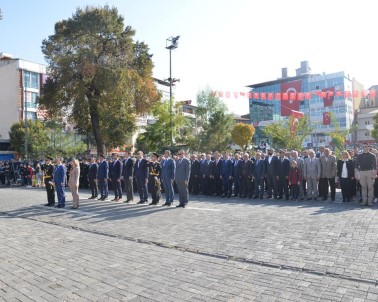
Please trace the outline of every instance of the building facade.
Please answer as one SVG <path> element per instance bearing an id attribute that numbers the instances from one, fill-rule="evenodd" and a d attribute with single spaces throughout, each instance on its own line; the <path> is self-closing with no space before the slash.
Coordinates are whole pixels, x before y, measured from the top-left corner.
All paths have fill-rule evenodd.
<path id="1" fill-rule="evenodd" d="M 352 81 L 344 72 L 340 72 L 327 74 L 311 74 L 308 62 L 304 61 L 299 69 L 296 69 L 296 77 L 288 77 L 286 68 L 282 68 L 282 77 L 276 80 L 250 85 L 252 96 L 249 101 L 251 121 L 256 128 L 255 143 L 258 144 L 262 141 L 270 143 L 270 138 L 265 135 L 262 130 L 268 124 L 287 119 L 290 114 L 291 110 L 299 111 L 309 117 L 309 123 L 314 130 L 311 136 L 305 139 L 303 147 L 311 148 L 315 148 L 321 145 L 331 145 L 331 140 L 329 133 L 335 131 L 334 123 L 329 121 L 331 117 L 335 119 L 338 126 L 341 131 L 349 129 L 353 123 L 354 117 L 352 93 Z M 285 92 L 288 97 L 291 93 L 295 93 L 295 99 L 283 101 Z M 351 97 L 345 97 L 344 91 L 350 91 Z M 276 99 L 276 93 L 280 94 L 281 100 Z M 333 94 L 332 98 L 327 95 L 330 90 Z M 343 91 L 342 95 L 337 95 L 336 91 Z M 346 137 L 347 141 L 352 139 L 350 137 Z M 325 92 L 327 96 L 321 95 Z M 298 93 L 302 93 L 300 98 Z M 325 116 L 327 120 L 325 123 Z"/>
<path id="2" fill-rule="evenodd" d="M 39 64 L 15 58 L 8 54 L 0 53 L 0 104 L 1 108 L 0 113 L 0 133 L 2 141 L 9 141 L 9 131 L 13 123 L 17 122 L 24 119 L 37 119 L 40 114 L 38 108 L 37 99 L 40 95 L 42 86 L 46 78 L 46 65 Z"/>

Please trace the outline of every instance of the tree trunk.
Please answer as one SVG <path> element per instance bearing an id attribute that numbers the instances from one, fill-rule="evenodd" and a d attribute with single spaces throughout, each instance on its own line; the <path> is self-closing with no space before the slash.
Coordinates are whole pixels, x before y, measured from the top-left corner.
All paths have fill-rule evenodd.
<path id="1" fill-rule="evenodd" d="M 102 154 L 106 156 L 106 150 L 102 135 L 100 129 L 100 122 L 99 117 L 98 102 L 93 95 L 89 94 L 91 95 L 87 95 L 88 99 L 90 116 L 91 118 L 92 133 L 93 133 L 96 144 L 97 150 L 97 155 L 98 157 L 101 153 Z"/>

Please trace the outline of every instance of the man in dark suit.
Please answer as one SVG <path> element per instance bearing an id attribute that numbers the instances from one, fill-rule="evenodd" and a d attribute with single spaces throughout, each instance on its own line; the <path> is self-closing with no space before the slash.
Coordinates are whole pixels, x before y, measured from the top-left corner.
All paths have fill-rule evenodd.
<path id="1" fill-rule="evenodd" d="M 165 150 L 164 154 L 164 158 L 161 165 L 162 166 L 161 173 L 166 200 L 165 204 L 162 205 L 165 206 L 171 206 L 173 202 L 174 197 L 173 184 L 175 176 L 176 169 L 176 165 L 175 161 L 171 158 L 171 153 L 169 150 Z"/>
<path id="2" fill-rule="evenodd" d="M 185 207 L 188 203 L 189 198 L 188 187 L 190 172 L 191 169 L 189 160 L 185 157 L 185 151 L 181 149 L 178 153 L 179 158 L 176 164 L 175 183 L 176 181 L 179 197 L 179 205 L 175 207 L 180 207 L 185 208 Z"/>
<path id="3" fill-rule="evenodd" d="M 194 154 L 192 155 L 191 156 L 191 170 L 189 184 L 189 193 L 194 195 L 198 195 L 199 194 L 199 190 L 200 170 L 200 164 L 198 160 L 197 161 L 197 156 L 198 155 Z"/>
<path id="4" fill-rule="evenodd" d="M 276 167 L 277 169 L 276 174 L 278 186 L 278 189 L 279 199 L 282 199 L 284 194 L 286 198 L 286 200 L 289 200 L 288 178 L 288 176 L 290 169 L 290 161 L 286 158 L 285 157 L 285 153 L 283 149 L 279 150 L 279 156 L 278 161 Z"/>
<path id="5" fill-rule="evenodd" d="M 112 153 L 113 161 L 112 177 L 111 181 L 112 181 L 115 194 L 115 198 L 111 201 L 120 202 L 122 201 L 121 176 L 122 178 L 122 163 L 118 158 L 118 153 Z"/>
<path id="6" fill-rule="evenodd" d="M 64 208 L 65 206 L 65 194 L 66 174 L 66 168 L 62 162 L 64 158 L 60 157 L 59 156 L 56 160 L 56 167 L 54 173 L 54 182 L 57 195 L 58 203 L 57 208 Z"/>
<path id="7" fill-rule="evenodd" d="M 98 187 L 99 185 L 100 196 L 99 200 L 103 201 L 108 200 L 108 187 L 109 167 L 108 163 L 105 159 L 104 155 L 101 154 L 99 157 L 99 164 L 97 173 Z"/>
<path id="8" fill-rule="evenodd" d="M 148 190 L 147 186 L 148 182 L 148 169 L 147 160 L 143 158 L 143 154 L 144 155 L 142 151 L 138 151 L 137 155 L 137 159 L 134 166 L 134 176 L 136 177 L 139 196 L 140 196 L 140 200 L 137 204 L 144 204 L 148 203 Z"/>
<path id="9" fill-rule="evenodd" d="M 211 159 L 211 155 L 207 153 L 206 158 L 206 159 L 203 164 L 204 166 L 204 173 L 203 178 L 205 179 L 204 188 L 204 195 L 206 196 L 210 196 L 213 194 L 214 186 L 214 163 Z"/>
<path id="10" fill-rule="evenodd" d="M 229 199 L 232 195 L 232 188 L 233 176 L 232 178 L 233 172 L 233 163 L 229 156 L 230 155 L 226 152 L 225 152 L 223 157 L 223 161 L 224 161 L 221 168 L 221 176 L 223 187 L 223 197 L 228 197 Z"/>
<path id="11" fill-rule="evenodd" d="M 87 199 L 97 199 L 98 193 L 97 180 L 97 176 L 98 166 L 96 162 L 96 158 L 92 157 L 90 160 L 90 165 L 88 171 L 88 176 L 89 182 L 91 189 L 92 194 L 90 198 Z"/>
<path id="12" fill-rule="evenodd" d="M 134 168 L 134 164 L 133 160 L 129 151 L 125 151 L 125 158 L 123 162 L 123 164 L 122 175 L 125 187 L 127 198 L 125 202 L 128 203 L 132 201 L 133 201 L 133 180 Z"/>
<path id="13" fill-rule="evenodd" d="M 277 156 L 272 153 L 274 153 L 274 149 L 273 148 L 269 148 L 268 150 L 268 154 L 265 158 L 265 168 L 267 187 L 268 194 L 267 198 L 272 198 L 272 192 L 273 194 L 274 199 L 277 199 L 278 191 L 276 174 L 277 170 L 277 166 L 278 158 Z"/>
<path id="14" fill-rule="evenodd" d="M 242 171 L 245 164 L 244 160 L 240 158 L 240 154 L 236 152 L 235 157 L 233 163 L 233 169 L 234 189 L 234 197 L 238 197 L 242 198 L 243 196 L 243 181 Z"/>
<path id="15" fill-rule="evenodd" d="M 265 172 L 265 164 L 264 160 L 261 160 L 261 154 L 262 153 L 258 152 L 256 154 L 256 158 L 253 171 L 254 186 L 255 190 L 255 194 L 254 199 L 258 198 L 262 199 L 264 194 L 264 178 L 266 173 Z"/>
<path id="16" fill-rule="evenodd" d="M 222 187 L 221 172 L 221 168 L 223 161 L 220 157 L 221 157 L 220 153 L 218 152 L 219 151 L 215 152 L 215 159 L 213 165 L 213 188 L 214 188 L 213 192 L 213 196 L 222 196 Z"/>

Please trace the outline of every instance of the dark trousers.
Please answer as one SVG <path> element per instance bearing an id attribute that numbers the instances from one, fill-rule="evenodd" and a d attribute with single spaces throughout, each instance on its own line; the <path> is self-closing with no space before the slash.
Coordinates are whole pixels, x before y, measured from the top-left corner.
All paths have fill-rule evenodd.
<path id="1" fill-rule="evenodd" d="M 199 177 L 196 175 L 194 175 L 190 177 L 189 184 L 189 192 L 194 195 L 198 195 L 199 193 Z"/>
<path id="2" fill-rule="evenodd" d="M 167 204 L 171 204 L 173 202 L 174 196 L 173 185 L 171 179 L 162 179 L 163 183 L 164 190 Z"/>
<path id="3" fill-rule="evenodd" d="M 347 178 L 340 178 L 340 182 L 342 197 L 343 202 L 349 202 L 351 201 L 352 191 L 352 185 L 351 187 L 352 182 L 351 179 Z"/>
<path id="4" fill-rule="evenodd" d="M 115 178 L 113 181 L 113 186 L 115 194 L 115 198 L 117 199 L 121 199 L 122 197 L 122 192 L 121 183 L 120 179 L 118 182 Z"/>
<path id="5" fill-rule="evenodd" d="M 63 186 L 59 183 L 55 183 L 55 187 L 58 201 L 58 205 L 59 204 L 64 207 L 65 205 L 65 188 L 64 184 Z"/>
<path id="6" fill-rule="evenodd" d="M 90 178 L 89 181 L 91 189 L 92 196 L 90 197 L 97 197 L 98 195 L 98 189 L 96 180 L 92 178 Z"/>
<path id="7" fill-rule="evenodd" d="M 47 182 L 45 182 L 45 188 L 46 188 L 48 204 L 50 205 L 54 205 L 55 203 L 55 193 L 54 186 L 51 184 Z"/>
<path id="8" fill-rule="evenodd" d="M 185 180 L 176 180 L 177 188 L 178 188 L 179 202 L 180 205 L 184 205 L 188 204 L 189 196 L 188 190 L 188 186 L 186 185 Z"/>
<path id="9" fill-rule="evenodd" d="M 108 183 L 107 179 L 98 179 L 98 183 L 100 194 L 102 199 L 104 199 L 108 197 Z"/>
<path id="10" fill-rule="evenodd" d="M 293 184 L 290 186 L 292 199 L 297 200 L 299 196 L 299 185 L 297 184 Z"/>
<path id="11" fill-rule="evenodd" d="M 211 176 L 206 176 L 205 179 L 204 190 L 203 192 L 205 196 L 211 196 L 213 194 L 214 186 L 214 178 L 209 177 Z"/>
<path id="12" fill-rule="evenodd" d="M 320 178 L 319 185 L 320 190 L 322 190 L 319 193 L 322 198 L 325 199 L 328 197 L 328 187 L 330 187 L 331 197 L 331 199 L 335 199 L 335 178 Z"/>
<path id="13" fill-rule="evenodd" d="M 275 175 L 267 175 L 266 179 L 267 183 L 267 185 L 268 197 L 272 197 L 272 191 L 273 193 L 273 197 L 276 198 L 277 198 L 278 192 L 277 184 L 277 180 Z"/>
<path id="14" fill-rule="evenodd" d="M 243 180 L 242 176 L 235 178 L 234 189 L 234 194 L 240 196 L 238 197 L 243 197 Z"/>
<path id="15" fill-rule="evenodd" d="M 264 192 L 264 178 L 258 177 L 254 179 L 254 189 L 255 197 L 258 197 L 263 198 Z"/>
<path id="16" fill-rule="evenodd" d="M 129 201 L 133 200 L 133 181 L 132 177 L 130 180 L 130 178 L 126 178 L 125 180 L 124 178 L 125 193 L 126 191 L 127 200 Z"/>
<path id="17" fill-rule="evenodd" d="M 161 182 L 154 179 L 156 178 L 152 177 L 149 177 L 148 186 L 149 192 L 151 193 L 152 201 L 153 204 L 158 204 L 160 200 L 161 196 L 160 183 Z"/>
<path id="18" fill-rule="evenodd" d="M 279 177 L 278 182 L 278 194 L 280 198 L 282 198 L 284 194 L 287 200 L 289 197 L 288 182 L 286 178 L 287 177 Z"/>
<path id="19" fill-rule="evenodd" d="M 147 201 L 148 199 L 148 190 L 147 186 L 146 179 L 142 177 L 143 178 L 137 178 L 137 182 L 138 192 L 140 197 L 140 201 Z"/>
<path id="20" fill-rule="evenodd" d="M 214 175 L 213 182 L 213 190 L 211 195 L 221 196 L 222 194 L 222 180 L 221 180 L 219 175 L 215 176 Z"/>

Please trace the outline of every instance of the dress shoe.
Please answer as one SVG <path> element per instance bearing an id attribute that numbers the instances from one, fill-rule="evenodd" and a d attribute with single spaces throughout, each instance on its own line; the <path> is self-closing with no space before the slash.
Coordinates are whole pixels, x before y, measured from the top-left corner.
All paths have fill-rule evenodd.
<path id="1" fill-rule="evenodd" d="M 109 199 L 107 197 L 102 200 L 104 201 L 109 201 Z"/>
<path id="2" fill-rule="evenodd" d="M 48 203 L 46 204 L 43 205 L 45 206 L 50 206 L 50 204 Z"/>
<path id="3" fill-rule="evenodd" d="M 150 202 L 152 203 L 149 203 L 149 205 L 156 205 L 158 203 L 154 202 Z"/>
<path id="4" fill-rule="evenodd" d="M 130 199 L 128 199 L 123 202 L 125 203 L 130 203 L 134 200 Z"/>
<path id="5" fill-rule="evenodd" d="M 118 198 L 115 198 L 110 201 L 118 201 Z"/>
<path id="6" fill-rule="evenodd" d="M 72 206 L 71 209 L 78 209 L 80 207 L 78 206 Z"/>
<path id="7" fill-rule="evenodd" d="M 97 198 L 93 196 L 92 196 L 87 199 L 92 199 Z"/>
<path id="8" fill-rule="evenodd" d="M 181 208 L 179 207 L 185 208 L 185 204 L 180 204 L 175 207 L 177 208 Z"/>
<path id="9" fill-rule="evenodd" d="M 64 206 L 60 204 L 59 204 L 55 207 L 58 208 L 64 208 L 66 206 Z"/>
<path id="10" fill-rule="evenodd" d="M 102 197 L 98 198 L 96 199 L 102 201 L 105 199 Z"/>
<path id="11" fill-rule="evenodd" d="M 309 201 L 313 199 L 310 197 L 306 199 Z"/>
<path id="12" fill-rule="evenodd" d="M 171 203 L 167 203 L 167 202 L 162 205 L 163 206 L 171 206 Z"/>

